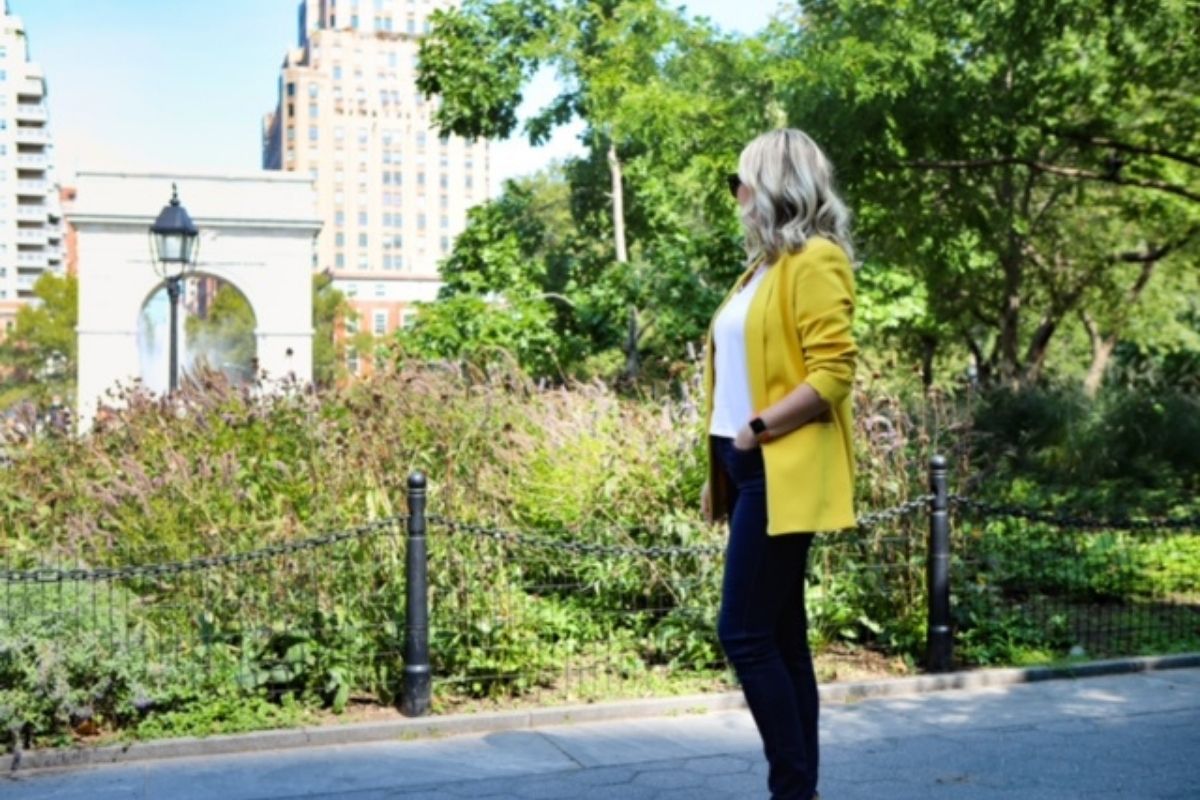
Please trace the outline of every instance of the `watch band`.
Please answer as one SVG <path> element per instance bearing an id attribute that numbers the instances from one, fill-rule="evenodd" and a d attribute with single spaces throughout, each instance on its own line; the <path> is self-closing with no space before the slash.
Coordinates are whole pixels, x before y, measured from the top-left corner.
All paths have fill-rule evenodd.
<path id="1" fill-rule="evenodd" d="M 763 443 L 771 441 L 772 437 L 765 423 L 760 416 L 756 416 L 750 420 L 749 425 L 753 434 L 759 443 Z"/>

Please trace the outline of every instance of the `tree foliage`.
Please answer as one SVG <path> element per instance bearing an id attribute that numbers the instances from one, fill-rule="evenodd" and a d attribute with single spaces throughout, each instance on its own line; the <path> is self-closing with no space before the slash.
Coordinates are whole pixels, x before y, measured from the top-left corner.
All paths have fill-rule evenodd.
<path id="1" fill-rule="evenodd" d="M 256 350 L 256 321 L 254 311 L 245 297 L 233 284 L 221 283 L 216 291 L 204 317 L 188 316 L 185 325 L 187 346 L 195 361 L 203 361 L 208 367 L 219 370 L 231 377 L 243 381 L 253 379 Z"/>
<path id="2" fill-rule="evenodd" d="M 334 287 L 332 276 L 326 273 L 318 273 L 313 276 L 313 325 L 314 329 L 313 350 L 313 380 L 319 386 L 326 387 L 332 385 L 345 374 L 345 343 L 336 336 L 336 331 L 346 318 L 354 313 L 342 292 Z"/>
<path id="3" fill-rule="evenodd" d="M 910 331 L 934 346 L 968 351 L 985 379 L 993 373 L 1018 384 L 1039 377 L 1056 331 L 1087 316 L 1121 319 L 1140 298 L 1135 263 L 1166 272 L 1192 267 L 1200 232 L 1200 155 L 1194 151 L 1200 124 L 1195 98 L 1200 87 L 1200 50 L 1195 43 L 1196 2 L 1033 2 L 849 2 L 822 0 L 806 4 L 796 26 L 774 29 L 778 82 L 789 114 L 826 143 L 858 210 L 869 270 L 906 272 L 924 286 L 926 313 Z"/>
<path id="4" fill-rule="evenodd" d="M 40 404 L 56 400 L 68 402 L 75 383 L 77 358 L 78 282 L 75 276 L 44 272 L 33 286 L 34 301 L 19 309 L 13 329 L 0 345 L 0 405 L 6 406 L 20 400 L 31 400 Z"/>
<path id="5" fill-rule="evenodd" d="M 437 16 L 420 54 L 421 90 L 441 96 L 435 118 L 443 130 L 469 136 L 508 136 L 520 131 L 537 143 L 568 118 L 583 120 L 586 154 L 563 165 L 572 231 L 550 264 L 512 241 L 531 237 L 514 183 L 485 217 L 473 217 L 446 268 L 507 252 L 505 290 L 527 285 L 562 294 L 570 301 L 552 304 L 555 333 L 575 336 L 576 361 L 641 363 L 651 377 L 668 375 L 700 339 L 709 314 L 741 262 L 736 214 L 721 185 L 743 145 L 760 131 L 785 124 L 809 130 L 838 165 L 840 186 L 854 210 L 860 255 L 860 316 L 865 358 L 885 371 L 893 363 L 918 364 L 928 384 L 970 364 L 983 382 L 1032 383 L 1048 370 L 1096 384 L 1120 341 L 1148 337 L 1160 348 L 1193 347 L 1195 267 L 1200 239 L 1200 52 L 1194 34 L 1200 7 L 1194 0 L 1084 2 L 817 0 L 792 9 L 755 36 L 729 36 L 656 0 L 473 0 Z M 558 96 L 522 123 L 515 112 L 533 73 L 554 68 L 563 86 Z M 495 291 L 500 287 L 455 283 L 451 293 Z"/>

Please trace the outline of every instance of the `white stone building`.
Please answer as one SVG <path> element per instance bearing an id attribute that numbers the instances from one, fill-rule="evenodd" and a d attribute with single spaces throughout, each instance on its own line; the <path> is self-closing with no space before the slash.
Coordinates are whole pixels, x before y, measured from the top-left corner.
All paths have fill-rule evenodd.
<path id="1" fill-rule="evenodd" d="M 0 19 L 0 338 L 11 328 L 18 309 L 33 297 L 32 287 L 44 271 L 61 272 L 63 265 L 61 209 L 54 171 L 53 147 L 48 125 L 46 82 L 41 67 L 29 60 L 28 40 L 21 19 L 10 14 L 6 1 Z"/>

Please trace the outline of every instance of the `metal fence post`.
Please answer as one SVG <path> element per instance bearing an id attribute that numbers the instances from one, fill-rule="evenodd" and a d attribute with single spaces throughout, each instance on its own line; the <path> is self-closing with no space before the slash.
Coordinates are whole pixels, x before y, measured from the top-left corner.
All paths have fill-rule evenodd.
<path id="1" fill-rule="evenodd" d="M 941 454 L 932 456 L 929 466 L 929 484 L 931 495 L 927 571 L 928 609 L 927 648 L 927 669 L 931 672 L 944 672 L 952 669 L 953 653 L 953 643 L 950 614 L 950 536 L 948 512 L 947 461 Z"/>
<path id="2" fill-rule="evenodd" d="M 412 717 L 427 715 L 431 701 L 431 671 L 429 659 L 427 552 L 425 506 L 426 502 L 426 477 L 421 471 L 410 473 L 408 480 L 408 504 L 409 510 L 406 555 L 406 620 L 404 650 L 404 674 L 401 711 L 404 715 Z"/>

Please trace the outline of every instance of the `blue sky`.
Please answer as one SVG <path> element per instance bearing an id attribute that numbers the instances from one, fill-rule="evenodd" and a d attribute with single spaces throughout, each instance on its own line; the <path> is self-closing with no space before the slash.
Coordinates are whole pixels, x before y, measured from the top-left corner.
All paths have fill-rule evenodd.
<path id="1" fill-rule="evenodd" d="M 67 183 L 76 169 L 96 166 L 149 167 L 241 172 L 260 168 L 260 119 L 274 104 L 280 60 L 296 38 L 296 0 L 9 0 L 10 11 L 24 19 L 33 59 L 44 67 L 48 84 L 51 124 L 57 147 L 60 177 Z M 576 151 L 575 128 L 565 128 L 546 145 L 535 150 L 519 139 L 493 145 L 493 190 L 503 178 L 534 171 L 551 159 Z M 724 29 L 749 33 L 765 25 L 778 0 L 688 0 L 682 3 L 692 14 L 708 16 Z M 527 94 L 526 107 L 535 107 L 554 93 L 553 76 L 540 75 Z"/>

